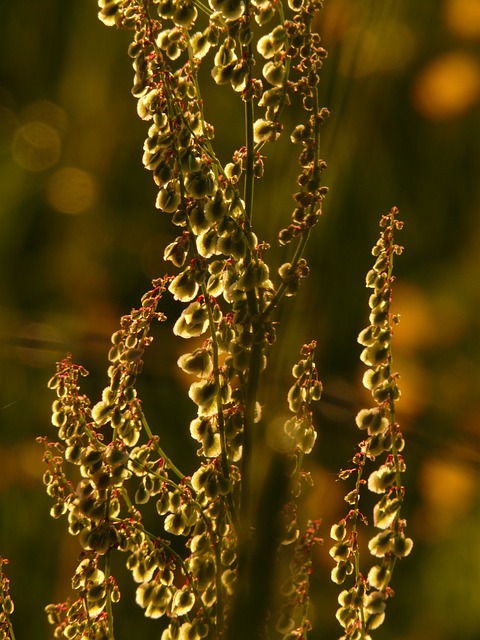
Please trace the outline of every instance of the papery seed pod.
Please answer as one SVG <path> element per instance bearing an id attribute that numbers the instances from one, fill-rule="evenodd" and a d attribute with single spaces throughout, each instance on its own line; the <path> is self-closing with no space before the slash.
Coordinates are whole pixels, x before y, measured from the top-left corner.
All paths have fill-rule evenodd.
<path id="1" fill-rule="evenodd" d="M 156 166 L 153 173 L 153 177 L 155 184 L 159 187 L 165 187 L 175 175 L 174 168 L 171 161 L 160 161 Z"/>
<path id="2" fill-rule="evenodd" d="M 334 583 L 338 584 L 342 584 L 345 580 L 348 574 L 349 562 L 340 562 L 331 570 L 331 579 Z"/>
<path id="3" fill-rule="evenodd" d="M 255 21 L 261 26 L 266 24 L 275 16 L 276 12 L 272 4 L 268 4 L 270 5 L 260 7 L 257 13 L 255 13 Z"/>
<path id="4" fill-rule="evenodd" d="M 397 534 L 392 538 L 391 543 L 391 550 L 394 555 L 399 558 L 405 557 L 410 554 L 413 547 L 413 541 L 409 538 L 408 538 L 403 534 Z"/>
<path id="5" fill-rule="evenodd" d="M 81 459 L 82 450 L 82 446 L 80 442 L 76 442 L 75 444 L 68 447 L 65 451 L 65 458 L 73 464 L 78 464 Z"/>
<path id="6" fill-rule="evenodd" d="M 159 515 L 164 515 L 169 512 L 170 504 L 170 499 L 169 495 L 167 491 L 164 491 L 164 492 L 158 500 L 157 499 L 156 505 L 156 509 Z"/>
<path id="7" fill-rule="evenodd" d="M 378 367 L 374 369 L 367 369 L 364 374 L 362 381 L 364 387 L 369 390 L 373 390 L 377 387 L 388 377 L 389 373 L 389 367 Z"/>
<path id="8" fill-rule="evenodd" d="M 195 601 L 195 596 L 188 587 L 184 587 L 181 589 L 177 590 L 173 597 L 171 607 L 172 605 L 172 611 L 174 615 L 181 616 L 187 614 L 193 608 Z"/>
<path id="9" fill-rule="evenodd" d="M 206 557 L 197 562 L 194 562 L 194 566 L 192 568 L 192 572 L 196 578 L 198 588 L 202 591 L 206 589 L 215 579 L 216 571 L 215 561 L 210 557 Z"/>
<path id="10" fill-rule="evenodd" d="M 366 347 L 361 353 L 360 358 L 367 366 L 376 366 L 383 363 L 387 361 L 390 352 L 389 345 L 385 346 L 377 343 L 375 343 L 370 346 Z"/>
<path id="11" fill-rule="evenodd" d="M 150 497 L 150 493 L 145 487 L 143 483 L 140 483 L 135 494 L 135 503 L 138 504 L 145 504 L 149 501 Z"/>
<path id="12" fill-rule="evenodd" d="M 220 11 L 226 20 L 236 20 L 242 16 L 245 9 L 245 5 L 243 0 L 209 0 L 209 4 L 211 8 L 215 11 Z"/>
<path id="13" fill-rule="evenodd" d="M 263 68 L 262 73 L 267 82 L 272 85 L 278 87 L 282 87 L 285 81 L 286 73 L 285 66 L 272 61 L 268 61 Z"/>
<path id="14" fill-rule="evenodd" d="M 165 531 L 174 535 L 182 535 L 185 529 L 185 520 L 183 514 L 179 511 L 169 515 L 165 518 L 164 525 Z"/>
<path id="15" fill-rule="evenodd" d="M 347 560 L 351 553 L 351 546 L 349 542 L 345 541 L 341 541 L 335 545 L 329 550 L 329 554 L 332 558 L 338 562 L 341 561 Z"/>
<path id="16" fill-rule="evenodd" d="M 195 58 L 202 59 L 208 52 L 212 44 L 209 40 L 208 33 L 204 32 L 197 32 L 190 38 L 190 43 L 192 47 L 193 54 Z"/>
<path id="17" fill-rule="evenodd" d="M 383 566 L 374 565 L 369 571 L 368 576 L 368 580 L 371 585 L 375 588 L 380 590 L 384 590 L 388 585 L 390 581 L 391 576 L 391 572 L 388 568 L 388 565 L 381 565 Z"/>
<path id="18" fill-rule="evenodd" d="M 218 254 L 217 246 L 218 240 L 218 236 L 216 230 L 212 227 L 197 237 L 196 243 L 198 252 L 203 258 L 208 258 L 215 254 Z"/>
<path id="19" fill-rule="evenodd" d="M 172 190 L 163 188 L 159 192 L 156 201 L 155 206 L 159 209 L 167 213 L 173 213 L 177 208 L 181 201 L 180 196 Z"/>
<path id="20" fill-rule="evenodd" d="M 385 618 L 385 613 L 382 613 L 378 614 L 368 615 L 366 626 L 368 630 L 372 630 L 377 628 L 382 625 Z"/>
<path id="21" fill-rule="evenodd" d="M 341 541 L 345 539 L 347 531 L 346 526 L 346 522 L 347 521 L 343 520 L 336 524 L 331 527 L 330 534 L 331 538 L 338 541 Z"/>
<path id="22" fill-rule="evenodd" d="M 211 358 L 211 354 L 206 348 L 198 348 L 194 352 L 182 355 L 177 361 L 178 366 L 187 373 L 205 378 L 211 374 L 213 367 Z"/>
<path id="23" fill-rule="evenodd" d="M 224 195 L 221 189 L 218 189 L 215 194 L 214 198 L 208 200 L 205 206 L 205 216 L 209 223 L 212 224 L 216 223 L 222 220 L 227 213 L 227 209 L 224 198 Z"/>
<path id="24" fill-rule="evenodd" d="M 206 174 L 201 171 L 189 172 L 185 179 L 185 187 L 189 195 L 196 198 L 201 198 L 212 195 L 214 191 L 214 179 L 212 174 L 208 173 Z"/>
<path id="25" fill-rule="evenodd" d="M 305 402 L 305 391 L 303 387 L 298 384 L 294 384 L 290 389 L 287 397 L 289 408 L 292 413 L 297 413 L 299 410 L 303 402 Z"/>
<path id="26" fill-rule="evenodd" d="M 220 394 L 220 390 L 216 381 L 217 380 L 205 380 L 198 382 L 194 382 L 190 387 L 188 394 L 191 399 L 198 405 L 198 409 L 199 415 L 204 416 L 213 415 L 217 409 L 217 400 Z"/>
<path id="27" fill-rule="evenodd" d="M 188 302 L 197 296 L 198 288 L 198 284 L 195 279 L 195 272 L 189 267 L 187 267 L 173 279 L 167 289 L 173 294 L 174 299 L 184 302 Z"/>
<path id="28" fill-rule="evenodd" d="M 278 129 L 275 123 L 267 120 L 261 119 L 257 119 L 254 124 L 254 139 L 255 143 L 268 142 L 275 141 L 278 136 Z"/>
<path id="29" fill-rule="evenodd" d="M 207 329 L 209 321 L 207 310 L 197 301 L 190 304 L 182 313 L 180 317 L 175 324 L 173 330 L 174 334 L 186 338 L 199 336 L 203 334 Z"/>
<path id="30" fill-rule="evenodd" d="M 386 531 L 382 531 L 375 536 L 369 541 L 368 546 L 371 554 L 377 557 L 384 557 L 386 553 L 390 550 L 391 544 L 392 532 L 388 530 Z"/>
<path id="31" fill-rule="evenodd" d="M 177 5 L 173 13 L 172 18 L 175 23 L 179 26 L 188 29 L 192 27 L 198 16 L 198 12 L 194 4 L 186 2 L 183 4 Z"/>
<path id="32" fill-rule="evenodd" d="M 396 470 L 388 465 L 383 465 L 378 469 L 371 473 L 368 479 L 368 487 L 370 491 L 377 493 L 383 493 L 394 484 L 396 477 Z"/>
<path id="33" fill-rule="evenodd" d="M 361 429 L 368 429 L 371 436 L 372 434 L 381 433 L 387 429 L 388 425 L 388 419 L 384 416 L 382 411 L 378 407 L 371 409 L 361 409 L 355 418 L 357 426 Z"/>

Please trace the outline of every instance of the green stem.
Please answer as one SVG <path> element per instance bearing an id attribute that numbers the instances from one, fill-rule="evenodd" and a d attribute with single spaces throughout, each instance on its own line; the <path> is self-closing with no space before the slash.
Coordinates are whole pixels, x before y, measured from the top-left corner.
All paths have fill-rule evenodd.
<path id="1" fill-rule="evenodd" d="M 112 604 L 111 593 L 111 588 L 108 582 L 109 578 L 111 574 L 111 552 L 107 551 L 105 559 L 105 578 L 107 585 L 106 606 L 108 625 L 108 640 L 114 640 L 114 624 Z"/>
<path id="2" fill-rule="evenodd" d="M 262 314 L 263 318 L 267 318 L 278 305 L 284 296 L 287 288 L 286 282 L 282 282 L 279 286 L 277 290 L 265 309 Z M 302 256 L 309 238 L 310 232 L 309 228 L 301 237 L 300 241 L 298 244 L 291 262 L 291 268 L 294 270 Z"/>
<path id="3" fill-rule="evenodd" d="M 249 372 L 246 395 L 243 439 L 242 452 L 242 478 L 241 501 L 241 521 L 244 526 L 249 522 L 251 505 L 251 491 L 250 487 L 251 479 L 251 461 L 254 437 L 254 429 L 256 405 L 261 369 L 261 360 L 263 349 L 261 344 L 254 343 L 251 350 Z"/>
<path id="4" fill-rule="evenodd" d="M 255 148 L 254 141 L 254 106 L 252 94 L 252 85 L 253 81 L 252 74 L 253 56 L 252 41 L 243 47 L 243 52 L 246 57 L 248 68 L 246 76 L 246 86 L 245 90 L 247 93 L 245 101 L 245 135 L 246 157 L 244 195 L 246 218 L 251 227 L 253 216 L 254 169 Z M 247 20 L 250 20 L 251 14 L 250 0 L 246 0 L 245 5 L 245 15 Z"/>
<path id="5" fill-rule="evenodd" d="M 181 481 L 185 478 L 185 474 L 183 474 L 166 454 L 163 450 L 158 443 L 158 438 L 155 438 L 150 428 L 142 409 L 138 402 L 136 408 L 141 421 L 143 427 L 148 436 L 153 443 L 158 454 L 162 457 L 166 464 L 175 474 Z"/>

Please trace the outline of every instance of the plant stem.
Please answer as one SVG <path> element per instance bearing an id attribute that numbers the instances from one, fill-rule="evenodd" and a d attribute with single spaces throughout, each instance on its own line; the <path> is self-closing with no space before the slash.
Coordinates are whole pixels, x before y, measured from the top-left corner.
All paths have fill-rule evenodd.
<path id="1" fill-rule="evenodd" d="M 158 440 L 154 436 L 150 428 L 142 409 L 138 402 L 136 408 L 141 421 L 143 427 L 148 436 L 155 444 L 155 448 L 157 452 L 164 460 L 166 464 L 175 474 L 181 480 L 185 479 L 185 474 L 183 474 L 167 455 L 158 443 Z"/>

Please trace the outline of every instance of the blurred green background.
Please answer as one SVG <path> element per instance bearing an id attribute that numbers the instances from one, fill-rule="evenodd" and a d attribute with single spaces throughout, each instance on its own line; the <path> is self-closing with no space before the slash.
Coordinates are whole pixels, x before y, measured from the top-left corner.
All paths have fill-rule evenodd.
<path id="1" fill-rule="evenodd" d="M 318 412 L 319 438 L 310 464 L 316 484 L 307 501 L 312 516 L 322 518 L 325 539 L 332 523 L 343 515 L 342 486 L 334 480 L 339 467 L 346 467 L 356 445 L 355 412 L 368 400 L 362 389 L 356 337 L 368 318 L 364 275 L 371 264 L 370 247 L 376 242 L 379 215 L 397 204 L 406 227 L 399 240 L 407 249 L 397 264 L 396 309 L 403 318 L 395 336 L 396 365 L 401 375 L 400 419 L 407 435 L 409 533 L 416 540 L 412 555 L 399 565 L 394 582 L 396 597 L 389 604 L 386 621 L 375 637 L 387 640 L 479 640 L 480 624 L 480 0 L 327 0 L 317 25 L 329 54 L 320 85 L 322 102 L 332 113 L 322 132 L 322 152 L 329 165 L 324 178 L 331 190 L 309 251 L 311 277 L 283 315 L 276 364 L 264 397 L 277 397 L 279 385 L 285 385 L 300 345 L 311 338 L 319 343 L 317 362 L 326 392 Z M 41 485 L 42 452 L 34 437 L 55 434 L 49 416 L 52 394 L 45 388 L 56 361 L 69 352 L 92 373 L 84 387 L 96 400 L 106 382 L 106 355 L 120 316 L 136 305 L 152 278 L 165 272 L 162 248 L 177 235 L 168 218 L 154 209 L 155 185 L 140 163 L 146 125 L 138 119 L 130 91 L 132 71 L 126 52 L 130 34 L 107 29 L 97 20 L 94 0 L 1 0 L 0 57 L 0 553 L 9 558 L 17 638 L 51 638 L 43 612 L 44 604 L 65 599 L 78 548 L 62 524 L 49 518 L 50 503 Z M 172 365 L 185 346 L 171 340 L 168 325 L 160 326 L 140 384 L 151 424 L 155 424 L 166 448 L 187 466 L 195 459 L 187 434 L 194 407 L 184 398 L 185 383 Z M 286 139 L 267 149 L 266 179 L 257 189 L 259 236 L 275 245 L 276 229 L 287 224 L 296 173 L 295 152 Z M 219 154 L 224 162 L 241 143 L 242 109 L 229 91 L 216 94 L 213 86 L 205 96 L 207 118 L 215 125 Z M 332 640 L 341 634 L 334 617 L 336 590 L 328 583 L 332 563 L 326 545 L 317 552 L 313 582 L 315 630 L 310 637 Z M 126 595 L 117 637 L 159 638 L 158 628 L 135 605 L 128 609 Z M 272 248 L 271 259 L 279 264 L 289 255 Z M 174 320 L 175 306 L 165 308 Z"/>

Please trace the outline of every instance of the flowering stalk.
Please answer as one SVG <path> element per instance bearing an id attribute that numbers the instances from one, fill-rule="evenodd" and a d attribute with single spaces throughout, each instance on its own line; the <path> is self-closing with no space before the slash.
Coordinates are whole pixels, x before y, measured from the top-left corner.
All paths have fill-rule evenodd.
<path id="1" fill-rule="evenodd" d="M 15 640 L 15 636 L 11 622 L 10 617 L 14 610 L 14 604 L 10 594 L 10 585 L 8 577 L 4 574 L 3 567 L 4 565 L 8 564 L 8 560 L 0 556 L 0 640 Z"/>
<path id="2" fill-rule="evenodd" d="M 351 507 L 346 517 L 332 527 L 331 536 L 335 542 L 329 553 L 337 563 L 332 572 L 332 580 L 340 585 L 349 580 L 353 583 L 351 587 L 342 591 L 339 597 L 340 606 L 336 617 L 345 630 L 342 640 L 370 640 L 370 632 L 381 625 L 385 617 L 386 601 L 393 593 L 389 585 L 396 560 L 409 554 L 413 545 L 412 540 L 405 535 L 406 520 L 400 515 L 405 491 L 401 479 L 406 467 L 402 455 L 404 440 L 396 419 L 396 406 L 400 393 L 397 383 L 398 376 L 393 369 L 391 345 L 394 329 L 400 318 L 391 312 L 394 255 L 401 255 L 403 248 L 394 243 L 394 233 L 402 228 L 403 223 L 396 219 L 398 211 L 393 207 L 389 214 L 382 216 L 380 223 L 382 231 L 372 253 L 376 259 L 373 268 L 367 273 L 366 286 L 374 290 L 369 299 L 370 325 L 359 334 L 358 341 L 364 348 L 360 358 L 368 367 L 363 376 L 363 384 L 371 393 L 375 404 L 373 408 L 359 410 L 356 419 L 357 427 L 367 432 L 367 438 L 360 443 L 358 452 L 353 459 L 354 467 L 340 473 L 343 480 L 356 474 L 355 487 L 344 498 Z M 360 511 L 361 491 L 366 484 L 370 492 L 381 496 L 373 508 L 373 523 L 377 532 L 369 539 L 368 548 L 376 562 L 366 576 L 361 566 L 359 538 L 362 534 L 361 524 L 368 525 L 367 519 Z M 379 459 L 382 463 L 364 479 L 368 463 Z"/>
<path id="3" fill-rule="evenodd" d="M 77 538 L 82 551 L 72 579 L 73 599 L 45 607 L 56 638 L 72 640 L 114 640 L 115 605 L 122 594 L 111 569 L 121 556 L 136 586 L 135 599 L 148 618 L 166 618 L 160 640 L 236 640 L 277 637 L 287 640 L 306 640 L 309 629 L 309 586 L 313 548 L 319 541 L 319 520 L 308 520 L 303 528 L 297 515 L 301 490 L 312 481 L 302 464 L 316 442 L 313 407 L 323 393 L 315 361 L 315 341 L 303 345 L 283 407 L 291 413 L 282 426 L 279 451 L 272 449 L 269 473 L 259 488 L 252 460 L 268 426 L 262 411 L 262 382 L 276 338 L 275 313 L 297 290 L 310 271 L 304 253 L 320 216 L 327 189 L 322 183 L 323 162 L 320 152 L 320 128 L 329 111 L 320 107 L 318 92 L 319 76 L 326 54 L 312 25 L 322 0 L 189 0 L 98 0 L 101 22 L 133 32 L 129 49 L 134 71 L 133 95 L 137 100 L 137 113 L 149 126 L 143 149 L 143 163 L 157 185 L 156 209 L 169 217 L 179 233 L 163 252 L 176 274 L 155 279 L 139 306 L 123 317 L 111 340 L 107 384 L 99 401 L 93 402 L 81 392 L 80 380 L 88 373 L 69 356 L 60 361 L 49 386 L 57 395 L 51 411 L 57 439 L 42 438 L 46 470 L 42 479 L 53 502 L 51 517 L 67 517 L 69 534 Z M 366 282 L 372 288 L 370 326 L 361 335 L 362 359 L 369 367 L 363 383 L 371 390 L 376 406 L 358 413 L 357 425 L 369 433 L 354 459 L 357 482 L 346 498 L 352 509 L 331 531 L 336 543 L 331 552 L 337 563 L 332 575 L 338 584 L 353 575 L 354 585 L 342 594 L 338 616 L 349 639 L 369 638 L 369 631 L 382 623 L 394 561 L 412 549 L 399 513 L 403 498 L 403 440 L 394 416 L 398 391 L 390 346 L 395 318 L 390 312 L 393 257 L 401 249 L 393 243 L 393 231 L 400 227 L 393 210 L 382 219 L 383 233 L 373 252 L 377 260 Z M 189 344 L 176 363 L 190 379 L 188 395 L 196 412 L 188 427 L 198 453 L 198 465 L 185 470 L 161 446 L 161 428 L 147 419 L 136 388 L 154 323 L 167 319 L 160 309 L 167 294 L 183 306 L 173 325 L 173 336 Z M 255 182 L 264 175 L 264 152 L 283 134 L 282 114 L 293 102 L 299 118 L 289 136 L 298 149 L 299 174 L 289 223 L 278 232 L 278 240 L 290 257 L 272 274 L 267 259 L 269 242 L 256 236 Z M 208 65 L 213 82 L 235 92 L 244 103 L 245 123 L 241 147 L 232 150 L 230 161 L 222 165 L 214 148 L 214 130 L 203 101 L 202 68 Z M 369 542 L 370 553 L 381 560 L 363 577 L 358 542 L 362 515 L 359 501 L 367 462 L 383 455 L 384 463 L 368 477 L 368 489 L 382 495 L 374 510 L 374 524 L 379 531 Z M 0 560 L 2 608 L 0 632 L 14 640 L 8 614 L 13 610 Z M 159 519 L 154 534 L 144 523 L 144 507 L 154 503 Z M 279 562 L 288 576 L 280 593 L 275 590 Z"/>
<path id="4" fill-rule="evenodd" d="M 178 273 L 154 281 L 138 309 L 123 317 L 109 353 L 109 382 L 100 401 L 94 404 L 80 392 L 79 378 L 87 373 L 68 357 L 59 364 L 49 386 L 57 392 L 52 421 L 58 429 L 59 443 L 43 439 L 47 469 L 43 480 L 55 502 L 51 515 L 68 517 L 70 533 L 78 538 L 84 552 L 72 582 L 77 601 L 47 607 L 58 637 L 76 638 L 113 637 L 114 606 L 121 593 L 111 573 L 113 555 L 121 552 L 137 586 L 136 600 L 148 617 L 170 619 L 161 640 L 230 637 L 236 615 L 243 617 L 238 592 L 251 599 L 249 573 L 257 556 L 274 564 L 283 547 L 304 541 L 296 556 L 298 565 L 317 539 L 317 525 L 309 525 L 302 539 L 297 524 L 295 503 L 306 475 L 302 470 L 303 457 L 310 452 L 315 441 L 311 404 L 320 398 L 321 388 L 314 361 L 314 343 L 304 346 L 287 402 L 294 416 L 285 424 L 289 464 L 279 463 L 276 473 L 283 489 L 279 494 L 268 480 L 263 494 L 274 492 L 272 519 L 279 522 L 276 533 L 264 528 L 255 515 L 257 499 L 252 460 L 261 421 L 261 379 L 275 340 L 274 312 L 284 299 L 294 295 L 309 269 L 303 255 L 310 233 L 320 216 L 327 189 L 319 184 L 324 164 L 319 155 L 319 129 L 327 112 L 318 107 L 318 74 L 326 54 L 312 28 L 313 15 L 321 8 L 320 0 L 289 0 L 285 6 L 276 0 L 160 0 L 99 0 L 99 17 L 106 25 L 132 30 L 133 38 L 128 50 L 135 71 L 133 90 L 139 117 L 149 123 L 142 160 L 158 188 L 156 206 L 181 232 L 163 251 Z M 166 319 L 158 309 L 164 295 L 171 295 L 184 306 L 172 329 L 177 338 L 196 342 L 178 358 L 178 367 L 191 378 L 188 394 L 196 409 L 189 431 L 198 448 L 199 467 L 184 472 L 162 447 L 158 430 L 146 417 L 135 387 L 153 323 Z M 264 175 L 264 150 L 282 134 L 281 114 L 293 100 L 301 101 L 300 120 L 289 137 L 299 148 L 300 171 L 290 226 L 279 232 L 280 244 L 294 243 L 291 260 L 281 266 L 275 283 L 265 258 L 269 245 L 255 234 L 256 207 L 254 183 Z M 201 69 L 208 64 L 214 82 L 234 91 L 245 104 L 244 145 L 232 152 L 231 161 L 222 165 L 214 149 L 214 128 L 208 121 L 208 103 L 204 106 Z M 142 507 L 153 499 L 165 534 L 151 534 L 143 524 Z M 291 618 L 296 629 L 307 629 L 306 595 Z M 273 615 L 265 592 L 257 620 L 260 630 Z M 296 565 L 296 582 L 306 594 L 308 572 Z M 183 537 L 184 553 L 172 550 L 171 536 Z M 69 465 L 79 468 L 81 481 L 73 484 Z"/>

